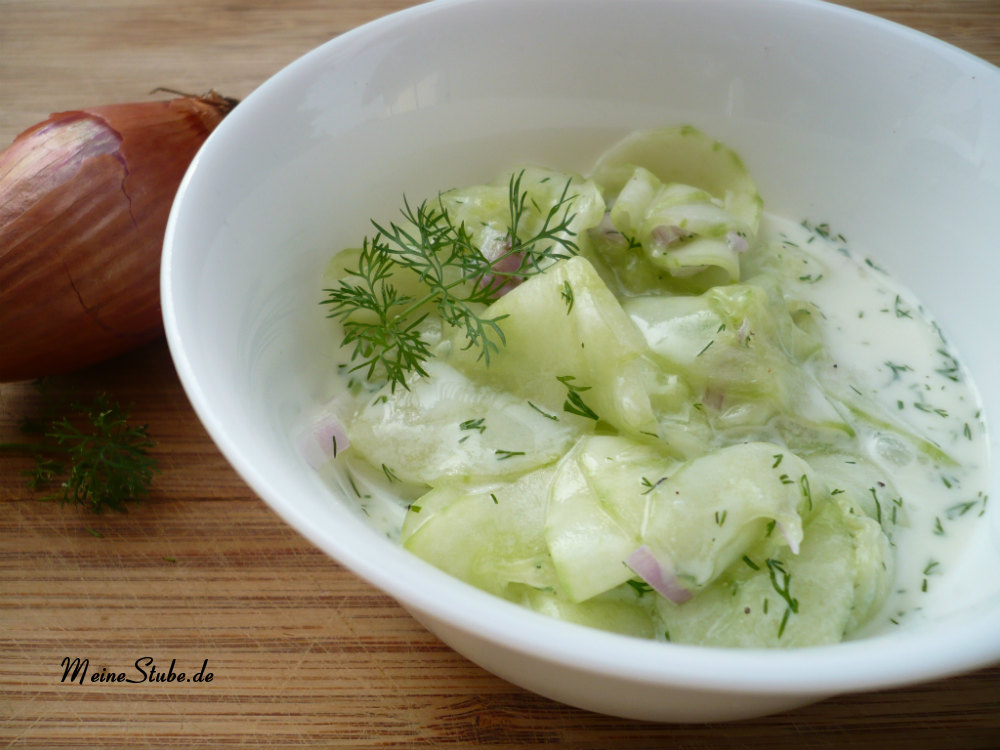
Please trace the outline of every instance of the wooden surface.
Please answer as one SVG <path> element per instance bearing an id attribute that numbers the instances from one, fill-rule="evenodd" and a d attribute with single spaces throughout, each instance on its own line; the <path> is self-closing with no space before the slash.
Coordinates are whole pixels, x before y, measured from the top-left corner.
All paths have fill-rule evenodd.
<path id="1" fill-rule="evenodd" d="M 1000 667 L 908 689 L 842 697 L 766 719 L 705 726 L 655 726 L 584 713 L 526 693 L 473 666 L 429 635 L 395 604 L 320 554 L 275 516 L 230 469 L 203 431 L 179 386 L 164 344 L 157 343 L 124 357 L 54 382 L 56 392 L 105 390 L 132 407 L 136 421 L 149 423 L 162 469 L 151 497 L 126 514 L 94 515 L 36 500 L 19 473 L 29 462 L 0 455 L 0 745 L 11 747 L 328 747 L 817 748 L 1000 748 Z M 343 31 L 408 4 L 402 1 L 298 0 L 289 3 L 240 0 L 0 0 L 0 145 L 53 110 L 145 98 L 154 85 L 201 92 L 211 86 L 239 98 L 293 59 Z M 935 35 L 1000 64 L 1000 2 L 996 0 L 853 0 L 847 3 Z M 206 661 L 213 682 L 156 684 L 62 684 L 63 657 L 89 658 L 91 670 L 121 670 L 148 655 L 160 670 L 197 671 Z M 0 441 L 16 438 L 19 421 L 41 409 L 41 398 L 32 384 L 0 384 Z"/>

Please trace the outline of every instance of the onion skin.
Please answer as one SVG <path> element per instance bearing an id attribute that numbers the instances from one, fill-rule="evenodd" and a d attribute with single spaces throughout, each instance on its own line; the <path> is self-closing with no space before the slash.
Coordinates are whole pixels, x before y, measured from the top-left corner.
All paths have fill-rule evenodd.
<path id="1" fill-rule="evenodd" d="M 0 382 L 30 379 L 67 372 L 114 356 L 161 337 L 163 332 L 159 296 L 160 253 L 168 215 L 177 189 L 197 150 L 236 102 L 211 92 L 205 96 L 111 105 L 59 113 L 21 133 L 0 155 Z"/>

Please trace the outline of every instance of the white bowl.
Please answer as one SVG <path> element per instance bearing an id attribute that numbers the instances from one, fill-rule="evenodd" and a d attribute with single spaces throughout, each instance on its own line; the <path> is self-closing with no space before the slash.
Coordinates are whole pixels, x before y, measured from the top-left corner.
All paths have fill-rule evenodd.
<path id="1" fill-rule="evenodd" d="M 571 705 L 625 717 L 667 721 L 723 720 L 767 714 L 845 692 L 893 687 L 970 670 L 1000 660 L 1000 509 L 991 505 L 965 555 L 950 604 L 890 633 L 832 646 L 785 651 L 727 650 L 648 642 L 551 620 L 460 583 L 384 539 L 304 463 L 290 437 L 294 426 L 328 396 L 330 343 L 321 309 L 318 276 L 332 252 L 369 232 L 369 218 L 395 215 L 403 195 L 428 196 L 443 188 L 486 181 L 504 167 L 527 160 L 585 172 L 601 149 L 634 128 L 692 123 L 741 152 L 773 213 L 830 223 L 917 293 L 939 320 L 982 389 L 988 423 L 1000 421 L 1000 293 L 1000 69 L 927 36 L 841 7 L 807 0 L 441 0 L 378 20 L 333 40 L 293 63 L 251 94 L 208 139 L 180 189 L 167 231 L 162 268 L 162 300 L 168 339 L 183 385 L 210 435 L 243 478 L 284 519 L 337 561 L 398 600 L 434 633 L 467 657 L 511 682 Z M 991 494 L 1000 496 L 1000 479 L 993 468 Z"/>

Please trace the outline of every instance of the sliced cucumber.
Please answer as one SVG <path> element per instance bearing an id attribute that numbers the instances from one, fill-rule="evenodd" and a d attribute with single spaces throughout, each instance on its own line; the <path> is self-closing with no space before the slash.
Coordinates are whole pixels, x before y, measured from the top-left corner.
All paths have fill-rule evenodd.
<path id="1" fill-rule="evenodd" d="M 580 431 L 570 420 L 552 418 L 516 396 L 476 383 L 441 360 L 430 360 L 425 367 L 429 377 L 411 376 L 405 388 L 386 386 L 367 402 L 350 424 L 348 432 L 352 445 L 376 467 L 382 467 L 401 481 L 432 485 L 448 481 L 515 476 L 555 461 L 570 448 Z"/>

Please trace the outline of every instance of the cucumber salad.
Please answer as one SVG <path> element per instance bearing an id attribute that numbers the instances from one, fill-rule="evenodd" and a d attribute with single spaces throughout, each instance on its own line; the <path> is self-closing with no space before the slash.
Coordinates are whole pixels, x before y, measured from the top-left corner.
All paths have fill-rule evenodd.
<path id="1" fill-rule="evenodd" d="M 334 255 L 325 273 L 323 307 L 340 351 L 331 399 L 303 431 L 299 443 L 306 458 L 386 534 L 435 567 L 486 591 L 553 617 L 634 636 L 709 646 L 790 647 L 837 642 L 919 617 L 923 597 L 941 596 L 950 561 L 985 505 L 986 439 L 977 394 L 940 330 L 909 293 L 824 224 L 784 220 L 765 212 L 756 186 L 737 153 L 692 127 L 637 131 L 608 148 L 586 176 L 533 165 L 517 166 L 485 184 L 446 191 L 417 203 L 404 199 L 400 215 L 373 223 L 372 235 Z"/>

